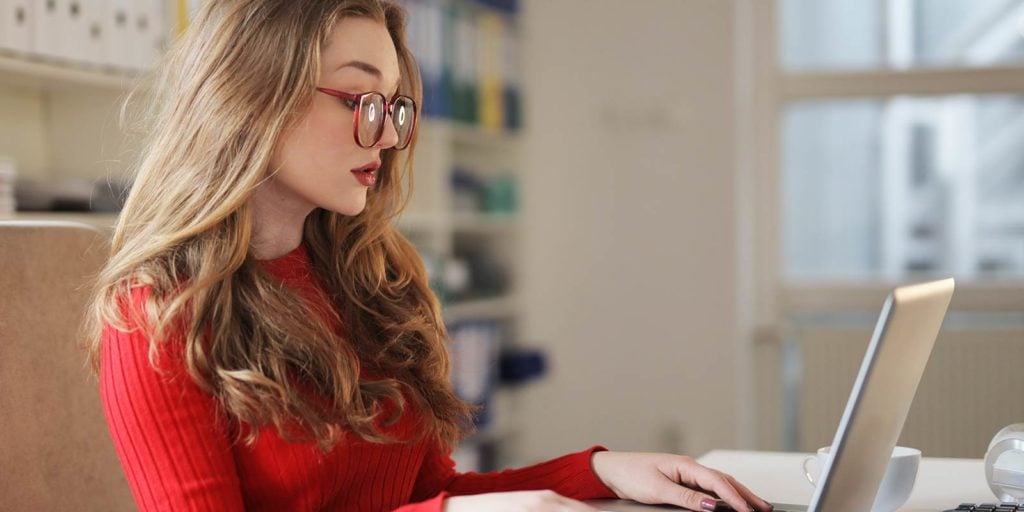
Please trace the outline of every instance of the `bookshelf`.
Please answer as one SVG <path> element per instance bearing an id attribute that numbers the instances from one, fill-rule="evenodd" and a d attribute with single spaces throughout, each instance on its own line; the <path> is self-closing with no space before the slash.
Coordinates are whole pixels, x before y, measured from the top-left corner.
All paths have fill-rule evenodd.
<path id="1" fill-rule="evenodd" d="M 510 95 L 479 95 L 479 113 L 489 112 L 487 119 L 467 117 L 467 112 L 430 111 L 421 122 L 415 158 L 415 189 L 408 207 L 396 224 L 420 249 L 437 286 L 442 289 L 452 266 L 475 272 L 482 269 L 491 277 L 489 289 L 452 294 L 439 289 L 446 323 L 453 334 L 485 325 L 498 334 L 493 353 L 516 343 L 518 321 L 523 309 L 517 288 L 520 258 L 520 221 L 514 207 L 522 150 L 518 116 L 509 117 L 507 106 L 484 105 L 484 101 L 506 100 Z M 113 66 L 44 57 L 0 49 L 0 156 L 16 161 L 19 178 L 42 182 L 90 182 L 127 176 L 128 168 L 140 151 L 141 142 L 117 125 L 117 110 L 131 88 L 137 85 L 143 73 Z M 456 452 L 459 470 L 488 470 L 516 463 L 509 446 L 515 435 L 515 391 L 496 386 L 497 359 L 492 359 L 472 372 L 485 372 L 493 390 L 487 403 L 491 420 Z M 464 25 L 478 15 L 493 27 L 496 19 L 515 24 L 514 2 L 480 2 L 468 0 L 406 0 L 411 17 L 421 16 L 426 8 L 442 9 L 460 16 Z M 18 212 L 0 215 L 0 220 L 70 220 L 112 231 L 117 213 L 61 212 Z M 453 187 L 454 170 L 475 180 L 478 205 L 473 208 L 464 188 Z M 421 19 L 410 19 L 422 36 L 431 29 Z M 424 95 L 446 94 L 435 85 Z M 413 51 L 417 53 L 415 34 L 410 34 Z M 166 28 L 168 34 L 179 27 L 175 23 Z M 178 3 L 169 2 L 169 13 Z M 416 55 L 422 63 L 431 59 Z"/>
<path id="2" fill-rule="evenodd" d="M 0 50 L 0 84 L 45 90 L 70 92 L 76 89 L 83 87 L 119 92 L 126 90 L 136 75 L 130 72 L 69 63 L 59 63 L 39 57 L 17 54 L 13 52 Z"/>

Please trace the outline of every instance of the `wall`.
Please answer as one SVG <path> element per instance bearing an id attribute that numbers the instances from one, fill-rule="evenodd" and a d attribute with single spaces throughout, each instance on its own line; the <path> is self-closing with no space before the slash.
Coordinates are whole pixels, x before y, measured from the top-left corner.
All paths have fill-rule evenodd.
<path id="1" fill-rule="evenodd" d="M 667 450 L 699 455 L 709 449 L 736 445 L 739 378 L 737 361 L 736 138 L 734 94 L 733 1 L 647 0 L 627 3 L 613 0 L 525 0 L 523 14 L 526 135 L 524 157 L 525 338 L 548 348 L 553 363 L 550 377 L 523 390 L 518 399 L 523 427 L 518 444 L 523 461 L 533 461 L 600 442 L 619 450 Z"/>
<path id="2" fill-rule="evenodd" d="M 90 181 L 100 177 L 122 177 L 138 156 L 141 146 L 139 127 L 133 124 L 123 128 L 119 124 L 119 111 L 129 89 L 69 84 L 58 80 L 51 84 L 25 86 L 16 82 L 32 80 L 13 73 L 0 71 L 0 152 L 0 157 L 13 158 L 17 165 L 19 177 L 30 180 L 60 180 L 77 179 Z M 135 108 L 146 103 L 145 98 L 137 97 L 127 120 L 131 122 L 137 114 Z"/>

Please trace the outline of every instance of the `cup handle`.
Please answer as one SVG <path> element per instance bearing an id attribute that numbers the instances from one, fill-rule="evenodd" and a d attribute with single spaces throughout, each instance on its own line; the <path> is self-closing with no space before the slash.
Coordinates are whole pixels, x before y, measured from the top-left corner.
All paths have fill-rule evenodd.
<path id="1" fill-rule="evenodd" d="M 804 472 L 805 477 L 811 485 L 816 487 L 816 483 L 810 472 L 808 468 L 808 464 L 813 461 L 817 460 L 817 456 L 807 456 L 804 460 L 802 465 Z"/>

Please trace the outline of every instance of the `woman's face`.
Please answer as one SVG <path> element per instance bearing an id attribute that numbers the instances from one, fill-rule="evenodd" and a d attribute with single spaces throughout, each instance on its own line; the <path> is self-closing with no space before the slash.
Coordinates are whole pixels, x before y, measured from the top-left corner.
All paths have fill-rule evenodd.
<path id="1" fill-rule="evenodd" d="M 315 91 L 310 106 L 282 136 L 271 159 L 271 170 L 278 169 L 277 173 L 265 186 L 272 187 L 276 200 L 291 203 L 277 205 L 308 212 L 317 207 L 350 216 L 359 214 L 365 207 L 368 186 L 360 182 L 353 170 L 381 162 L 381 150 L 395 146 L 398 137 L 393 125 L 388 119 L 382 138 L 373 148 L 361 148 L 353 137 L 353 110 L 345 100 Z M 399 82 L 399 68 L 396 49 L 386 27 L 381 23 L 367 18 L 344 18 L 335 25 L 321 54 L 321 72 L 316 86 L 356 94 L 373 91 L 380 92 L 389 100 L 396 94 Z"/>

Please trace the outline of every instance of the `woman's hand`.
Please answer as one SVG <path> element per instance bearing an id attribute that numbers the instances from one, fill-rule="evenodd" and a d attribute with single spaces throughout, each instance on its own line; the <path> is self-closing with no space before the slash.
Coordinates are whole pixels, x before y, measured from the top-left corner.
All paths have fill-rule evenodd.
<path id="1" fill-rule="evenodd" d="M 772 506 L 760 498 L 729 475 L 703 466 L 690 457 L 665 454 L 616 452 L 595 452 L 592 457 L 593 470 L 600 480 L 619 497 L 649 504 L 671 504 L 693 510 L 715 510 L 715 497 L 707 493 L 713 493 L 725 501 L 735 510 L 743 512 L 752 511 L 767 512 L 772 510 Z"/>
<path id="2" fill-rule="evenodd" d="M 597 510 L 579 501 L 567 498 L 549 490 L 540 491 L 525 491 L 479 494 L 480 495 L 450 497 L 445 499 L 444 512 L 476 512 L 480 511 L 497 512 L 597 512 Z"/>

